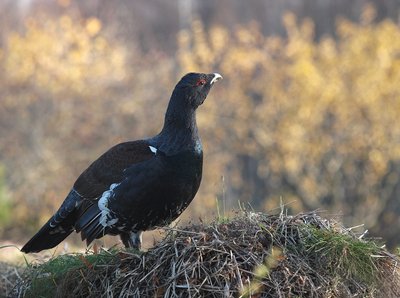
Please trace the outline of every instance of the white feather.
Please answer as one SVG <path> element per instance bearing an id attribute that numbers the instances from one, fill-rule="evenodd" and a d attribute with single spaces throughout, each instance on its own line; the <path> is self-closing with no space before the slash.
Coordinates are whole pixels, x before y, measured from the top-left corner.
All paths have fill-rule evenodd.
<path id="1" fill-rule="evenodd" d="M 154 146 L 149 146 L 150 150 L 155 154 L 157 153 L 157 148 L 153 147 Z"/>
<path id="2" fill-rule="evenodd" d="M 119 185 L 119 183 L 115 183 L 110 185 L 110 189 L 104 192 L 98 202 L 98 206 L 101 212 L 101 216 L 99 220 L 100 224 L 105 227 L 114 225 L 118 220 L 117 218 L 111 218 L 110 210 L 108 207 L 109 198 L 113 196 L 114 192 L 113 190 Z"/>
<path id="3" fill-rule="evenodd" d="M 202 152 L 202 144 L 200 140 L 197 140 L 195 146 L 195 151 L 198 155 L 199 154 Z"/>

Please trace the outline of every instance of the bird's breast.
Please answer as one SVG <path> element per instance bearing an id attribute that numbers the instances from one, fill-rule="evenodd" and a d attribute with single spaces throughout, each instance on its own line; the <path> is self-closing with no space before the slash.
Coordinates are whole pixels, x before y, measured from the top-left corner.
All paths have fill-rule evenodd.
<path id="1" fill-rule="evenodd" d="M 131 171 L 127 180 L 116 189 L 118 200 L 114 200 L 112 209 L 119 217 L 119 223 L 132 230 L 146 230 L 156 226 L 160 226 L 168 224 L 175 219 L 183 212 L 193 199 L 200 185 L 202 174 L 202 165 L 203 157 L 202 152 L 197 152 L 194 150 L 189 150 L 171 156 L 165 155 L 156 155 L 152 161 L 147 163 L 146 170 L 138 167 Z"/>

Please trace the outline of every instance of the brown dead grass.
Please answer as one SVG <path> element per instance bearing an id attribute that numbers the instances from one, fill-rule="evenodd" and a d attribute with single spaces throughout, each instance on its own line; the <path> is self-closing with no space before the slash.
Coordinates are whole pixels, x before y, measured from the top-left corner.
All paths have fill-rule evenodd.
<path id="1" fill-rule="evenodd" d="M 22 267 L 17 267 L 13 265 L 7 264 L 9 263 L 0 262 L 0 297 L 8 297 L 12 296 L 12 291 L 16 285 L 17 284 L 22 282 L 22 280 L 21 276 L 24 270 Z"/>

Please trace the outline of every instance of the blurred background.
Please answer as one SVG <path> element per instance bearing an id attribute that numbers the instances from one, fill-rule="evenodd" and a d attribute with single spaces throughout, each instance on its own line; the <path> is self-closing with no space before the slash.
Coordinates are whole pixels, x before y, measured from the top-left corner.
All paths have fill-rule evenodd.
<path id="1" fill-rule="evenodd" d="M 348 226 L 364 224 L 372 237 L 381 237 L 391 250 L 400 244 L 400 2 L 395 0 L 366 1 L 362 0 L 223 0 L 219 1 L 161 0 L 112 1 L 104 0 L 0 0 L 0 245 L 10 243 L 24 244 L 60 205 L 77 177 L 94 159 L 117 142 L 151 136 L 159 132 L 171 91 L 180 77 L 190 71 L 222 73 L 224 80 L 213 89 L 204 105 L 198 110 L 198 122 L 205 150 L 204 178 L 197 197 L 182 217 L 182 222 L 213 219 L 217 215 L 239 207 L 239 203 L 257 211 L 278 212 L 281 200 L 291 213 L 320 209 L 327 218 L 337 216 Z M 79 243 L 74 237 L 66 241 Z"/>

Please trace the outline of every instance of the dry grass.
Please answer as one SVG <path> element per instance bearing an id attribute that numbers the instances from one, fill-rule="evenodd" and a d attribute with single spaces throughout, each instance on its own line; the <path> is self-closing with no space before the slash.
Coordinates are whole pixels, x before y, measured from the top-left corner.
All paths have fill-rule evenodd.
<path id="1" fill-rule="evenodd" d="M 364 240 L 359 236 L 332 220 L 327 220 L 314 213 L 301 214 L 294 216 L 288 216 L 282 213 L 278 215 L 271 215 L 243 212 L 230 221 L 216 222 L 210 225 L 192 225 L 181 230 L 173 229 L 167 231 L 167 236 L 151 250 L 142 253 L 129 251 L 114 250 L 82 255 L 63 255 L 38 266 L 31 266 L 25 273 L 24 281 L 14 288 L 14 296 L 37 297 L 69 297 L 73 296 L 84 297 L 400 297 L 400 286 L 399 259 L 378 246 L 373 242 Z"/>
<path id="2" fill-rule="evenodd" d="M 20 267 L 16 267 L 7 263 L 1 262 L 0 263 L 0 297 L 7 297 L 11 296 L 12 289 L 14 288 L 17 283 L 21 283 L 22 280 L 21 275 L 23 271 L 24 270 Z"/>

